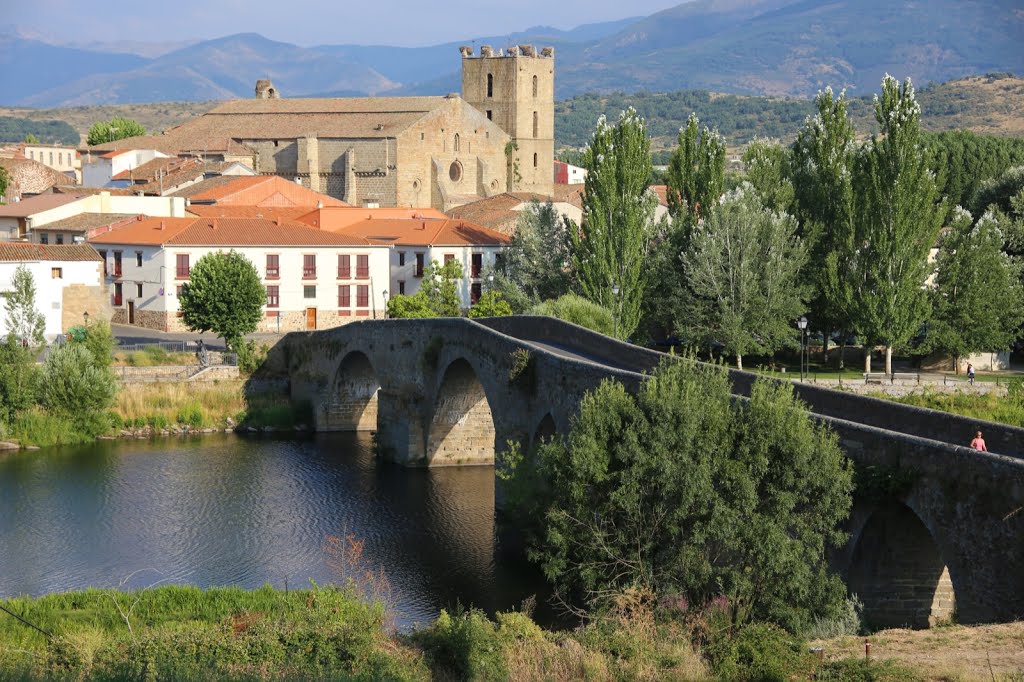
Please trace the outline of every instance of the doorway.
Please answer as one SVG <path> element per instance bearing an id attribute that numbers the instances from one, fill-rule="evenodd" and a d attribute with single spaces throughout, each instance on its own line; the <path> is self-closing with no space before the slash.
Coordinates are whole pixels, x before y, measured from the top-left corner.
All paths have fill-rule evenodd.
<path id="1" fill-rule="evenodd" d="M 135 302 L 131 300 L 127 302 L 128 325 L 135 324 Z"/>
<path id="2" fill-rule="evenodd" d="M 306 308 L 306 330 L 315 330 L 317 327 L 317 308 Z"/>

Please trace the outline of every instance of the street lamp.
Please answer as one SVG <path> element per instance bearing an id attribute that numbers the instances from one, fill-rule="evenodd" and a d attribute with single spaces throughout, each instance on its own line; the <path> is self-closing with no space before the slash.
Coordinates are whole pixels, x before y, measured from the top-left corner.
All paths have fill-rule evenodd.
<path id="1" fill-rule="evenodd" d="M 617 284 L 613 284 L 612 288 L 612 292 L 615 299 L 614 303 L 613 316 L 613 334 L 617 339 L 617 327 L 618 305 L 618 297 L 620 292 L 620 288 Z"/>
<path id="2" fill-rule="evenodd" d="M 798 327 L 800 330 L 800 378 L 802 382 L 804 380 L 805 364 L 806 328 L 807 330 L 808 322 L 807 317 L 803 316 L 797 322 Z M 809 356 L 807 359 L 809 365 Z M 809 375 L 809 366 L 807 368 Z"/>
<path id="3" fill-rule="evenodd" d="M 86 327 L 88 327 L 89 321 L 89 315 L 88 311 L 84 311 L 83 313 L 84 325 Z"/>

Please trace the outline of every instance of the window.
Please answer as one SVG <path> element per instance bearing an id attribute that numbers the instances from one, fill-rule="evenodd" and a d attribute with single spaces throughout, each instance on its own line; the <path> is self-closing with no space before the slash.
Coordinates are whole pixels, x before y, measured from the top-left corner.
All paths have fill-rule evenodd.
<path id="1" fill-rule="evenodd" d="M 420 140 L 423 141 L 425 138 L 425 133 L 421 132 Z"/>
<path id="2" fill-rule="evenodd" d="M 351 289 L 350 285 L 340 285 L 338 288 L 338 307 L 344 309 L 351 308 Z"/>
<path id="3" fill-rule="evenodd" d="M 457 153 L 460 151 L 460 137 L 457 132 L 454 136 L 453 147 L 453 151 Z"/>
<path id="4" fill-rule="evenodd" d="M 488 73 L 487 78 L 487 97 L 493 97 L 493 75 Z"/>
<path id="5" fill-rule="evenodd" d="M 486 110 L 486 116 L 488 120 L 493 120 L 493 111 L 491 110 Z M 489 134 L 488 132 L 488 136 L 489 138 Z"/>
<path id="6" fill-rule="evenodd" d="M 64 242 L 64 238 L 63 234 L 59 233 L 56 236 L 55 243 L 59 245 L 63 244 Z"/>
<path id="7" fill-rule="evenodd" d="M 405 295 L 405 284 L 406 284 L 404 280 L 400 280 L 399 282 L 398 280 L 398 293 L 401 295 Z"/>
<path id="8" fill-rule="evenodd" d="M 315 254 L 307 254 L 303 256 L 303 279 L 311 279 L 316 278 L 316 258 Z"/>
<path id="9" fill-rule="evenodd" d="M 136 251 L 136 266 L 140 268 L 142 267 L 143 263 L 143 252 L 139 251 Z"/>
<path id="10" fill-rule="evenodd" d="M 177 285 L 176 288 L 176 295 L 179 299 L 182 295 L 183 291 L 183 285 Z"/>
<path id="11" fill-rule="evenodd" d="M 266 286 L 267 298 L 267 308 L 279 308 L 279 287 L 275 285 Z"/>
<path id="12" fill-rule="evenodd" d="M 189 256 L 188 254 L 176 254 L 176 279 L 186 279 L 190 276 Z"/>
<path id="13" fill-rule="evenodd" d="M 55 268 L 51 268 L 51 275 L 52 279 L 62 279 L 62 268 L 58 267 L 53 267 Z"/>
<path id="14" fill-rule="evenodd" d="M 115 277 L 120 277 L 122 274 L 122 252 L 116 250 L 113 255 L 114 256 L 113 275 Z"/>
<path id="15" fill-rule="evenodd" d="M 538 139 L 539 135 L 539 115 L 537 111 L 533 111 L 533 137 Z"/>
<path id="16" fill-rule="evenodd" d="M 478 282 L 471 284 L 470 292 L 471 304 L 474 305 L 479 301 L 481 297 L 482 289 L 481 283 Z"/>
<path id="17" fill-rule="evenodd" d="M 365 255 L 357 255 L 357 279 L 365 279 L 369 277 L 369 268 L 368 255 L 364 254 Z"/>
<path id="18" fill-rule="evenodd" d="M 356 308 L 365 308 L 369 307 L 369 285 L 357 285 Z"/>
<path id="19" fill-rule="evenodd" d="M 40 243 L 44 245 L 48 244 L 49 242 L 49 235 L 43 232 L 40 236 Z M 105 267 L 104 269 L 104 275 L 105 273 Z"/>
<path id="20" fill-rule="evenodd" d="M 536 168 L 538 167 L 538 154 L 534 152 L 533 157 L 533 167 Z"/>
<path id="21" fill-rule="evenodd" d="M 113 306 L 122 306 L 123 300 L 122 283 L 118 282 L 114 286 Z"/>
<path id="22" fill-rule="evenodd" d="M 405 264 L 405 252 L 398 252 L 398 265 L 400 266 L 404 266 Z"/>
<path id="23" fill-rule="evenodd" d="M 500 253 L 496 253 L 494 256 L 494 269 L 499 271 L 503 269 L 504 258 L 504 254 Z"/>
<path id="24" fill-rule="evenodd" d="M 316 285 L 305 285 L 303 288 L 303 295 L 304 299 L 316 299 Z"/>
<path id="25" fill-rule="evenodd" d="M 49 165 L 52 166 L 54 165 L 54 158 L 53 151 L 49 151 Z"/>
<path id="26" fill-rule="evenodd" d="M 416 263 L 414 275 L 416 277 L 423 277 L 424 273 L 424 253 L 416 253 Z"/>
<path id="27" fill-rule="evenodd" d="M 538 76 L 534 75 L 532 78 L 532 95 L 535 99 L 538 95 Z"/>
<path id="28" fill-rule="evenodd" d="M 266 257 L 266 279 L 278 279 L 280 275 L 279 258 L 279 254 L 268 254 Z"/>
<path id="29" fill-rule="evenodd" d="M 443 259 L 444 265 L 447 265 L 455 259 L 455 255 L 453 254 L 444 254 Z"/>
<path id="30" fill-rule="evenodd" d="M 456 182 L 460 182 L 463 172 L 462 165 L 458 161 L 454 161 L 450 166 L 449 170 L 449 174 L 451 181 Z"/>
<path id="31" fill-rule="evenodd" d="M 351 279 L 351 272 L 350 255 L 338 255 L 338 268 L 337 279 Z"/>
<path id="32" fill-rule="evenodd" d="M 476 253 L 471 256 L 471 278 L 477 278 L 481 277 L 482 265 L 482 254 Z"/>

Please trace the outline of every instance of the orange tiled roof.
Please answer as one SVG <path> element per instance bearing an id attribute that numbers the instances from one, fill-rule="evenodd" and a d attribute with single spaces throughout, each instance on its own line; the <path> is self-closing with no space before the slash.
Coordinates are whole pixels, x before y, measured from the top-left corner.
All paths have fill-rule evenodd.
<path id="1" fill-rule="evenodd" d="M 29 197 L 17 202 L 0 205 L 0 217 L 15 218 L 26 217 L 79 200 L 80 196 L 72 194 L 51 193 L 49 194 L 41 194 Z"/>
<path id="2" fill-rule="evenodd" d="M 370 245 L 369 240 L 353 235 L 341 234 L 315 229 L 301 223 L 252 218 L 150 218 L 118 227 L 89 240 L 92 244 L 166 245 L 238 247 L 255 246 L 341 246 Z"/>
<path id="3" fill-rule="evenodd" d="M 428 219 L 424 220 L 393 218 L 373 218 L 360 221 L 334 231 L 335 233 L 360 237 L 379 244 L 439 246 L 502 246 L 510 243 L 510 238 L 502 233 L 466 221 L 451 219 Z"/>
<path id="4" fill-rule="evenodd" d="M 226 176 L 231 179 L 216 178 L 198 183 L 196 188 L 187 188 L 179 196 L 186 194 L 192 203 L 213 203 L 219 205 L 230 204 L 250 206 L 300 206 L 315 207 L 319 204 L 335 207 L 348 207 L 345 202 L 321 193 L 314 191 L 275 175 L 262 176 Z"/>
<path id="5" fill-rule="evenodd" d="M 533 201 L 544 203 L 552 200 L 551 197 L 533 193 L 511 193 L 507 192 L 449 209 L 448 214 L 451 217 L 479 224 L 506 234 L 514 233 L 521 212 L 514 209 L 518 206 Z"/>
<path id="6" fill-rule="evenodd" d="M 315 209 L 309 206 L 287 207 L 272 207 L 225 205 L 199 205 L 193 204 L 188 207 L 188 212 L 198 217 L 213 218 L 263 218 L 271 220 L 279 219 L 288 222 L 299 222 L 297 219 Z"/>
<path id="7" fill-rule="evenodd" d="M 49 261 L 101 261 L 100 256 L 93 247 L 87 244 L 63 245 L 47 245 L 33 244 L 26 242 L 0 242 L 0 262 Z"/>
<path id="8" fill-rule="evenodd" d="M 312 210 L 299 218 L 302 222 L 321 229 L 336 231 L 357 223 L 367 220 L 394 219 L 413 219 L 442 220 L 448 217 L 444 213 L 432 208 L 367 208 L 346 206 L 348 207 L 326 207 Z"/>

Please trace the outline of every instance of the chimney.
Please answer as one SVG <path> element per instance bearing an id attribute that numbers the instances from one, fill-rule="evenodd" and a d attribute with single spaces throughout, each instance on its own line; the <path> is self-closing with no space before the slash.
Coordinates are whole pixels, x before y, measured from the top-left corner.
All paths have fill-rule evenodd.
<path id="1" fill-rule="evenodd" d="M 218 222 L 216 218 L 214 218 L 211 222 L 211 227 L 214 231 L 218 228 Z"/>
<path id="2" fill-rule="evenodd" d="M 160 222 L 159 228 L 161 231 L 165 230 L 165 222 L 166 221 L 162 220 Z"/>
<path id="3" fill-rule="evenodd" d="M 320 201 L 318 201 L 316 207 L 318 209 L 323 209 L 324 205 L 322 200 Z"/>
<path id="4" fill-rule="evenodd" d="M 276 216 L 274 220 L 275 225 L 279 227 L 281 226 L 281 220 L 280 216 Z"/>

